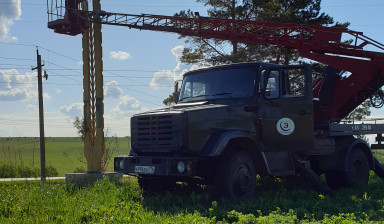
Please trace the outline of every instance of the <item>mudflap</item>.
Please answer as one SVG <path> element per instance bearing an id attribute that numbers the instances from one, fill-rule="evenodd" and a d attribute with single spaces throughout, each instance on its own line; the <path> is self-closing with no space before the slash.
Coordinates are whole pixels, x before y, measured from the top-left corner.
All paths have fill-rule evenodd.
<path id="1" fill-rule="evenodd" d="M 297 161 L 296 168 L 297 173 L 302 177 L 312 184 L 313 188 L 317 191 L 322 194 L 327 194 L 331 193 L 331 189 L 326 183 L 321 180 L 320 176 L 313 171 L 310 167 L 309 165 L 309 161 L 303 161 L 305 162 L 299 161 Z"/>
<path id="2" fill-rule="evenodd" d="M 374 171 L 376 175 L 383 179 L 384 179 L 384 167 L 375 157 L 374 160 Z"/>

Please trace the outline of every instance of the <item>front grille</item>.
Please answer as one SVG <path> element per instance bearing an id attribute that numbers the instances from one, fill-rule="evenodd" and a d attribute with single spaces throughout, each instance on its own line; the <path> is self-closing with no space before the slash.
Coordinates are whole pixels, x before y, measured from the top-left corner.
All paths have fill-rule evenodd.
<path id="1" fill-rule="evenodd" d="M 170 152 L 179 150 L 181 146 L 182 142 L 182 118 L 181 114 L 168 114 L 156 114 L 135 116 L 131 118 L 131 133 L 132 149 L 139 153 L 142 152 Z"/>

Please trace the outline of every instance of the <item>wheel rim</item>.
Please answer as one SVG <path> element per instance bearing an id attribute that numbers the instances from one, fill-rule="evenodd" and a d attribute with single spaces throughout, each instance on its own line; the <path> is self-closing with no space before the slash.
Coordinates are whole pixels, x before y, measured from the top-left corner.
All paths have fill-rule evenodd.
<path id="1" fill-rule="evenodd" d="M 369 175 L 369 167 L 368 162 L 366 156 L 364 152 L 358 149 L 356 149 L 352 152 L 350 160 L 349 172 L 348 177 L 349 175 L 349 179 L 346 184 L 350 187 L 356 187 L 360 185 L 365 185 L 368 183 Z"/>
<path id="2" fill-rule="evenodd" d="M 232 186 L 233 192 L 237 197 L 241 197 L 247 195 L 251 189 L 250 189 L 252 186 L 251 175 L 249 169 L 244 165 L 240 166 L 235 170 L 235 171 L 232 176 Z"/>

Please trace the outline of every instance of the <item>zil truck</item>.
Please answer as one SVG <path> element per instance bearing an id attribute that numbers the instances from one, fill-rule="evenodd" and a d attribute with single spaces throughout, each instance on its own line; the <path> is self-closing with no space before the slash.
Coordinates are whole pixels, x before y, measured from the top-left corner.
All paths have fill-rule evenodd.
<path id="1" fill-rule="evenodd" d="M 59 34 L 76 35 L 92 30 L 90 24 L 104 24 L 122 26 L 135 29 L 176 33 L 180 35 L 207 39 L 212 38 L 238 43 L 272 45 L 294 50 L 307 62 L 316 61 L 326 66 L 320 79 L 313 80 L 311 67 L 303 63 L 296 65 L 283 65 L 264 63 L 244 63 L 218 66 L 189 72 L 184 75 L 181 87 L 175 85 L 176 104 L 168 107 L 134 115 L 131 119 L 131 149 L 129 155 L 114 157 L 114 168 L 116 172 L 137 176 L 141 187 L 161 189 L 172 185 L 177 181 L 198 181 L 203 184 L 215 186 L 217 195 L 240 199 L 253 195 L 257 175 L 286 176 L 298 174 L 312 183 L 317 190 L 327 193 L 331 188 L 352 187 L 368 183 L 370 169 L 383 179 L 384 169 L 372 154 L 372 149 L 382 149 L 384 126 L 379 121 L 359 123 L 352 121 L 348 123 L 346 119 L 350 113 L 368 99 L 376 107 L 383 106 L 384 64 L 384 45 L 358 32 L 346 28 L 227 19 L 203 17 L 197 14 L 193 17 L 167 16 L 145 14 L 139 15 L 106 12 L 101 10 L 88 11 L 87 2 L 80 0 L 66 0 L 64 6 L 57 1 L 48 8 L 49 27 Z M 96 103 L 98 127 L 102 127 L 102 97 L 98 97 Z M 371 144 L 357 137 L 369 134 L 376 135 L 377 144 Z M 95 39 L 95 45 L 101 50 L 101 38 Z M 326 178 L 326 184 L 320 177 L 323 173 Z"/>
<path id="2" fill-rule="evenodd" d="M 168 108 L 160 109 L 134 115 L 131 119 L 131 141 L 132 147 L 129 156 L 115 156 L 115 171 L 138 175 L 140 184 L 144 189 L 171 186 L 177 181 L 191 181 L 197 179 L 208 185 L 215 185 L 217 194 L 235 198 L 251 197 L 256 181 L 256 175 L 288 176 L 298 173 L 305 177 L 309 177 L 318 189 L 323 191 L 328 190 L 316 176 L 325 172 L 327 184 L 332 188 L 349 187 L 368 183 L 369 170 L 376 170 L 379 165 L 373 156 L 368 143 L 353 136 L 364 134 L 381 134 L 384 129 L 383 124 L 348 124 L 316 122 L 316 111 L 326 107 L 328 98 L 321 95 L 317 99 L 313 97 L 311 67 L 307 65 L 286 66 L 263 63 L 243 63 L 207 68 L 189 72 L 185 74 L 176 104 Z M 327 78 L 336 74 L 326 74 Z M 329 67 L 326 71 L 333 72 Z M 322 94 L 328 94 L 330 90 Z"/>
<path id="3" fill-rule="evenodd" d="M 361 123 L 353 121 L 346 122 L 345 118 L 364 101 L 369 100 L 377 107 L 382 105 L 383 99 L 381 88 L 384 83 L 384 62 L 383 45 L 365 36 L 361 33 L 342 28 L 219 19 L 203 17 L 189 18 L 141 15 L 137 22 L 125 25 L 131 28 L 154 30 L 179 33 L 185 36 L 196 36 L 206 38 L 215 38 L 239 42 L 275 45 L 297 50 L 301 56 L 327 65 L 321 78 L 313 80 L 311 65 L 303 63 L 296 65 L 282 65 L 267 63 L 244 63 L 224 65 L 187 72 L 183 78 L 181 87 L 175 84 L 175 104 L 167 108 L 159 109 L 134 115 L 131 119 L 131 149 L 128 156 L 118 156 L 114 158 L 114 171 L 137 176 L 140 186 L 146 189 L 166 189 L 179 181 L 193 182 L 194 181 L 215 187 L 217 195 L 240 199 L 253 195 L 257 175 L 268 175 L 280 177 L 298 174 L 309 181 L 319 191 L 328 192 L 333 188 L 354 187 L 368 183 L 370 169 L 383 178 L 383 168 L 372 154 L 372 148 L 382 148 L 381 142 L 384 125 L 377 121 Z M 354 137 L 368 134 L 376 134 L 378 143 L 372 145 L 358 137 Z M 343 39 L 346 34 L 354 38 L 351 44 L 345 43 Z M 368 51 L 363 49 L 367 44 L 376 47 L 379 51 Z M 326 183 L 319 177 L 325 173 Z"/>

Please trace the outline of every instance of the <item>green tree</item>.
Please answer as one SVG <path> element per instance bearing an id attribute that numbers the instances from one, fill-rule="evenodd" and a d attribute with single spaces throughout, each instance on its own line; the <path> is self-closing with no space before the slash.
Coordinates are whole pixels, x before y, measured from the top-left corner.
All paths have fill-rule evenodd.
<path id="1" fill-rule="evenodd" d="M 276 22 L 300 24 L 313 25 L 331 25 L 341 27 L 348 27 L 348 22 L 341 23 L 337 22 L 335 23 L 332 17 L 321 11 L 321 0 L 195 0 L 210 8 L 207 11 L 209 17 L 218 18 L 258 21 Z M 187 37 L 181 36 L 185 41 L 188 46 L 184 48 L 181 61 L 187 64 L 198 64 L 206 66 L 240 62 L 265 61 L 263 62 L 276 61 L 278 56 L 281 56 L 283 65 L 301 61 L 297 50 L 289 49 L 279 46 L 248 44 L 225 40 L 207 39 L 196 37 Z M 357 119 L 363 119 L 370 114 L 369 103 L 364 103 L 348 116 Z M 323 72 L 324 65 L 317 63 L 313 63 L 313 80 L 320 78 Z M 194 17 L 195 13 L 190 10 L 186 11 L 182 11 L 174 16 Z M 171 94 L 163 103 L 168 105 L 174 100 Z"/>
<path id="2" fill-rule="evenodd" d="M 117 136 L 116 135 L 111 137 L 110 137 L 108 133 L 108 128 L 105 133 L 105 149 L 102 161 L 103 172 L 106 171 L 108 163 L 112 159 L 115 152 L 118 152 L 119 148 L 119 140 Z M 74 119 L 73 125 L 76 129 L 79 136 L 82 140 L 84 143 L 85 138 L 84 121 L 84 117 L 80 118 L 76 116 L 75 121 Z M 84 160 L 85 156 L 83 152 L 79 152 L 81 156 L 77 158 L 80 162 L 82 162 L 86 163 L 86 160 Z"/>
<path id="3" fill-rule="evenodd" d="M 240 0 L 196 0 L 211 8 L 208 9 L 208 16 L 214 18 L 219 18 L 260 21 L 278 22 L 302 24 L 315 25 L 328 25 L 333 24 L 333 18 L 324 13 L 320 13 L 320 6 L 321 0 Z M 197 37 L 182 37 L 189 46 L 184 49 L 181 61 L 188 64 L 195 63 L 199 63 L 203 65 L 213 65 L 229 63 L 257 61 L 270 61 L 275 60 L 277 55 L 281 55 L 284 60 L 284 64 L 288 64 L 299 59 L 299 57 L 296 50 L 287 49 L 283 47 L 238 43 L 233 41 L 219 40 L 209 40 Z M 195 14 L 189 10 L 181 12 L 175 16 L 186 16 L 191 17 Z"/>
<path id="4" fill-rule="evenodd" d="M 73 126 L 76 128 L 77 132 L 77 133 L 83 142 L 84 142 L 85 137 L 84 124 L 84 117 L 79 118 L 79 117 L 76 116 L 75 121 L 74 119 Z"/>
<path id="5" fill-rule="evenodd" d="M 163 102 L 164 105 L 169 106 L 173 105 L 175 102 L 175 95 L 177 94 L 178 96 L 180 92 L 178 91 L 177 93 L 173 92 L 173 93 L 168 96 L 168 98 L 164 99 Z"/>

